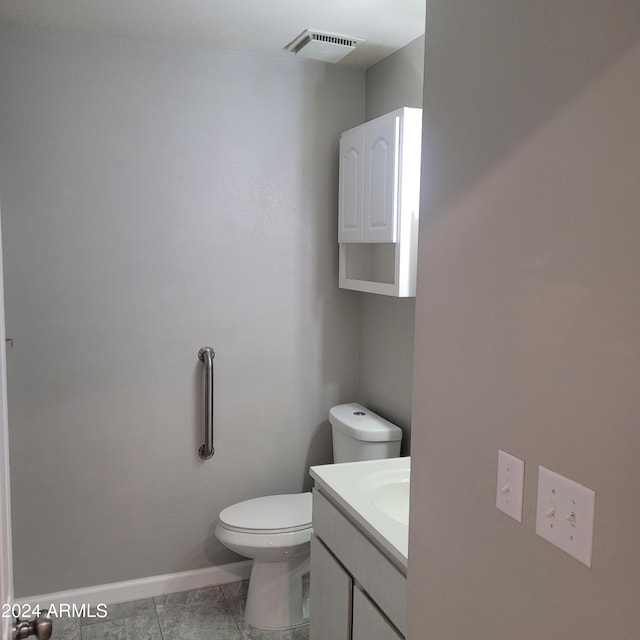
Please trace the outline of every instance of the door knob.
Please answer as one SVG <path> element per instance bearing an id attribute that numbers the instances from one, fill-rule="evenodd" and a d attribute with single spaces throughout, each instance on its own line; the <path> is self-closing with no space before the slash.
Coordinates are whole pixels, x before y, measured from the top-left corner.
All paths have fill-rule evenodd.
<path id="1" fill-rule="evenodd" d="M 32 635 L 36 636 L 38 640 L 50 640 L 52 633 L 52 621 L 50 617 L 43 615 L 30 621 L 17 619 L 11 630 L 11 640 L 22 640 Z"/>

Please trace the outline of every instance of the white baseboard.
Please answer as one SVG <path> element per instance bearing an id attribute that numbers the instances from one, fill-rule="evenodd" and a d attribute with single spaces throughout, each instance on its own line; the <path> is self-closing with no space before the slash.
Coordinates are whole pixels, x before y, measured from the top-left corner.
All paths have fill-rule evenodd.
<path id="1" fill-rule="evenodd" d="M 143 599 L 164 594 L 229 583 L 249 578 L 252 564 L 252 559 L 218 566 L 119 582 L 16 599 L 16 604 L 39 604 L 41 608 L 62 604 L 95 606 L 99 604 L 107 605 Z"/>

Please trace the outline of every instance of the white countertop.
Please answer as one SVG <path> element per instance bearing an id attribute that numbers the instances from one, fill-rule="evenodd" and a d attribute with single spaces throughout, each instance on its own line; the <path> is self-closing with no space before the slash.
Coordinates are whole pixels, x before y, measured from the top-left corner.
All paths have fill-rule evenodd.
<path id="1" fill-rule="evenodd" d="M 376 506 L 376 490 L 382 488 L 388 482 L 397 487 L 405 483 L 408 496 L 408 480 L 410 469 L 410 457 L 325 465 L 311 467 L 310 474 L 321 491 L 338 506 L 375 542 L 377 546 L 406 571 L 408 550 L 408 506 L 389 504 L 394 507 L 393 516 L 389 515 Z"/>

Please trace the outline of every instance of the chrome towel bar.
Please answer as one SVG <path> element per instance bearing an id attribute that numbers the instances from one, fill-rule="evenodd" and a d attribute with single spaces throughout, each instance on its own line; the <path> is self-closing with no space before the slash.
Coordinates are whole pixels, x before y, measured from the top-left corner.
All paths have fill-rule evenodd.
<path id="1" fill-rule="evenodd" d="M 214 350 L 210 347 L 202 347 L 198 353 L 198 357 L 204 364 L 204 440 L 204 444 L 199 448 L 198 453 L 199 457 L 204 460 L 208 460 L 214 455 L 213 438 L 213 397 L 214 393 L 213 384 L 213 360 L 215 356 Z"/>

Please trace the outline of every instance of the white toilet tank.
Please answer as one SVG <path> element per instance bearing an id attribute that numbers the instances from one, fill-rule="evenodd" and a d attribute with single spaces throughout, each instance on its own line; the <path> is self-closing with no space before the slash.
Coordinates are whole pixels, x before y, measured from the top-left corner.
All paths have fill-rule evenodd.
<path id="1" fill-rule="evenodd" d="M 399 457 L 402 434 L 401 429 L 370 410 L 357 403 L 348 403 L 332 407 L 329 412 L 329 421 L 332 427 L 334 463 L 349 462 Z"/>

